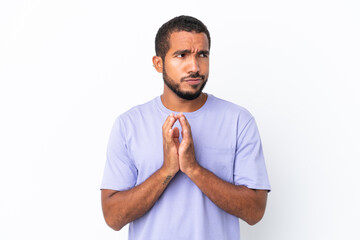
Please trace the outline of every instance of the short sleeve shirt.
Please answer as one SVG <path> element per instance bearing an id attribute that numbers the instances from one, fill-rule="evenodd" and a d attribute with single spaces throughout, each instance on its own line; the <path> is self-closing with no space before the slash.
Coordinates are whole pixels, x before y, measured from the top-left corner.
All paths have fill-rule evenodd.
<path id="1" fill-rule="evenodd" d="M 200 165 L 212 172 L 223 180 L 236 185 L 243 185 L 252 189 L 271 190 L 266 169 L 260 138 L 254 117 L 244 108 L 209 94 L 206 102 L 198 111 L 184 113 L 190 124 L 194 143 L 196 158 Z M 129 240 L 136 240 L 166 240 L 170 239 L 183 240 L 195 239 L 200 240 L 222 239 L 227 240 L 240 240 L 239 219 L 217 207 L 183 172 L 178 172 L 155 204 L 145 215 L 130 223 L 129 230 Z M 101 189 L 110 189 L 120 191 L 130 189 L 142 183 L 162 166 L 163 160 L 162 126 L 167 118 L 172 112 L 162 104 L 160 97 L 156 98 L 142 105 L 137 106 L 122 114 L 117 118 L 112 128 L 108 144 L 107 157 Z M 180 124 L 176 121 L 175 126 L 181 130 Z"/>

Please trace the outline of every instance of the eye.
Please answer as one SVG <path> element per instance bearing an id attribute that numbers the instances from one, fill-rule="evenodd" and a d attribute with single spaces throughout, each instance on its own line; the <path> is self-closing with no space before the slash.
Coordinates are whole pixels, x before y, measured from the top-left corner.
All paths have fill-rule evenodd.
<path id="1" fill-rule="evenodd" d="M 181 58 L 185 57 L 185 55 L 183 52 L 182 54 L 179 54 L 175 57 L 179 58 Z"/>
<path id="2" fill-rule="evenodd" d="M 207 54 L 203 53 L 202 53 L 198 55 L 202 58 L 207 58 L 209 56 Z"/>

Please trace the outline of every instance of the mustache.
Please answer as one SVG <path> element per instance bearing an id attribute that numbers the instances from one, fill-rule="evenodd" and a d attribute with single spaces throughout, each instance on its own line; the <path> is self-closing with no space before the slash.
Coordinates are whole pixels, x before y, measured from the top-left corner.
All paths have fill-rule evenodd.
<path id="1" fill-rule="evenodd" d="M 182 82 L 189 78 L 201 78 L 203 81 L 205 78 L 205 76 L 204 75 L 200 75 L 199 72 L 195 72 L 197 73 L 193 73 L 185 77 L 183 77 L 179 80 Z"/>

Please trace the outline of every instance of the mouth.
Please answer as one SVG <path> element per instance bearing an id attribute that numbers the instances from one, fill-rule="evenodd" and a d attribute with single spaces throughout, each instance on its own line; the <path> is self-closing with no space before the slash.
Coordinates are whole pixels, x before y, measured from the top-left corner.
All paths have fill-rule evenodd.
<path id="1" fill-rule="evenodd" d="M 184 80 L 184 81 L 190 85 L 197 85 L 201 83 L 203 79 L 201 78 L 188 78 Z"/>

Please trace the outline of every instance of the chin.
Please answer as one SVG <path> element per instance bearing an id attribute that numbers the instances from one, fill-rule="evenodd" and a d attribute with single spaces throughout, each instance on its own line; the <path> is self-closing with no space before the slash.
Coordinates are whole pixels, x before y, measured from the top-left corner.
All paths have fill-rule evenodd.
<path id="1" fill-rule="evenodd" d="M 175 92 L 177 96 L 183 99 L 188 100 L 193 100 L 197 98 L 201 95 L 202 91 L 194 92 L 183 92 L 177 91 L 179 92 Z"/>

